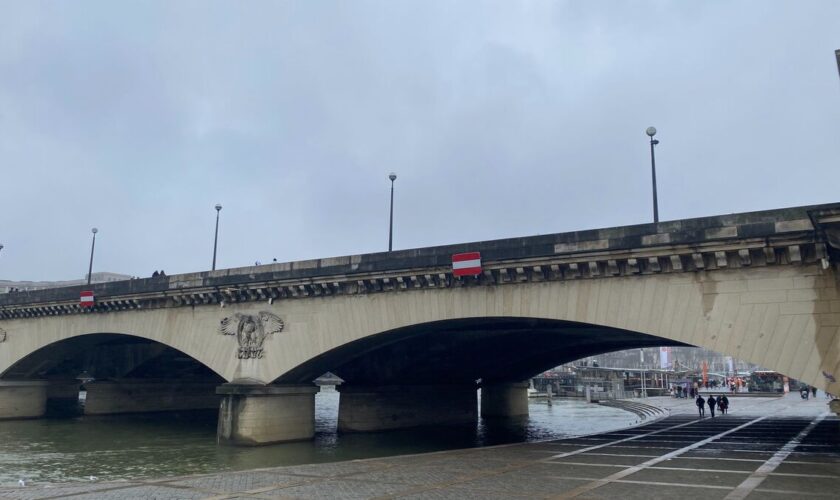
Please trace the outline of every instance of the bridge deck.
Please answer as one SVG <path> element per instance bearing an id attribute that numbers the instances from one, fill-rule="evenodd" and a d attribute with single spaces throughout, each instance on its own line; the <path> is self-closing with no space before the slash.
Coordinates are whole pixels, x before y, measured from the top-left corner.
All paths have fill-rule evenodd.
<path id="1" fill-rule="evenodd" d="M 144 481 L 59 485 L 37 485 L 20 488 L 0 488 L 0 498 L 65 498 L 78 499 L 174 498 L 257 499 L 280 498 L 559 498 L 603 499 L 610 498 L 643 499 L 779 499 L 813 497 L 835 498 L 840 484 L 840 440 L 837 417 L 827 416 L 825 400 L 801 401 L 796 394 L 783 398 L 732 398 L 733 411 L 724 417 L 697 419 L 692 401 L 652 398 L 647 401 L 671 408 L 672 416 L 648 425 L 598 435 L 553 441 L 324 464 L 317 464 Z"/>
<path id="2" fill-rule="evenodd" d="M 780 263 L 793 264 L 822 260 L 826 266 L 836 247 L 840 249 L 840 203 L 834 203 L 617 227 L 328 258 L 129 280 L 99 284 L 0 294 L 0 319 L 128 310 L 142 308 L 171 307 L 378 292 L 407 289 L 506 284 L 528 281 L 545 281 L 748 267 Z M 474 278 L 452 278 L 451 258 L 454 253 L 481 252 L 482 273 Z M 87 309 L 79 305 L 79 292 L 91 288 L 96 292 L 96 306 Z"/>

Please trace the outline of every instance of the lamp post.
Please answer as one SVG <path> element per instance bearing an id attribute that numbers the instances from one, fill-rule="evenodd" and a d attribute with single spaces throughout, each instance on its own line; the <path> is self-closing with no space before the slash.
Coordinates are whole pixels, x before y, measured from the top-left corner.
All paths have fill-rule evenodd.
<path id="1" fill-rule="evenodd" d="M 390 205 L 390 213 L 389 234 L 389 238 L 388 251 L 391 252 L 392 250 L 393 236 L 393 215 L 394 193 L 394 182 L 398 176 L 392 172 L 388 175 L 391 182 Z"/>
<path id="2" fill-rule="evenodd" d="M 640 393 L 643 398 L 647 398 L 646 383 L 646 378 L 644 360 L 644 350 L 640 348 L 640 365 L 641 385 L 641 389 Z"/>
<path id="3" fill-rule="evenodd" d="M 837 63 L 838 69 L 838 73 L 840 73 L 840 49 L 836 49 L 838 50 L 835 50 L 835 55 Z"/>
<path id="4" fill-rule="evenodd" d="M 216 269 L 217 244 L 218 240 L 219 216 L 222 206 L 221 204 L 216 204 L 215 209 L 217 213 L 215 228 L 214 244 L 212 266 L 212 270 Z"/>
<path id="5" fill-rule="evenodd" d="M 650 138 L 651 163 L 652 173 L 652 185 L 653 203 L 654 223 L 658 223 L 659 219 L 658 214 L 657 187 L 656 183 L 655 158 L 654 148 L 659 142 L 658 140 L 653 138 L 657 132 L 655 127 L 651 126 L 646 129 L 646 133 Z"/>
<path id="6" fill-rule="evenodd" d="M 92 266 L 94 254 L 96 233 L 97 234 L 99 230 L 95 227 L 91 229 L 92 237 L 91 251 L 90 254 L 89 269 L 87 283 L 89 285 L 91 284 L 92 274 Z"/>

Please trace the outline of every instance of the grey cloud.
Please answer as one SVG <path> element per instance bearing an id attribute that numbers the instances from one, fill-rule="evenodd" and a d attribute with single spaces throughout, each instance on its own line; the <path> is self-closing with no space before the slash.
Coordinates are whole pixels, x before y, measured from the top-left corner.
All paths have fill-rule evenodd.
<path id="1" fill-rule="evenodd" d="M 223 203 L 219 261 L 221 267 L 383 250 L 387 244 L 389 170 L 397 172 L 395 246 L 401 248 L 643 222 L 650 220 L 649 157 L 644 128 L 656 124 L 662 141 L 657 152 L 661 216 L 669 219 L 837 200 L 840 88 L 833 51 L 840 48 L 840 6 L 835 2 L 636 2 L 601 4 L 588 2 L 331 2 L 8 2 L 0 3 L 0 198 L 0 279 L 70 279 L 85 274 L 91 225 L 99 226 L 96 269 L 145 275 L 163 267 L 169 274 L 209 268 L 215 203 Z"/>

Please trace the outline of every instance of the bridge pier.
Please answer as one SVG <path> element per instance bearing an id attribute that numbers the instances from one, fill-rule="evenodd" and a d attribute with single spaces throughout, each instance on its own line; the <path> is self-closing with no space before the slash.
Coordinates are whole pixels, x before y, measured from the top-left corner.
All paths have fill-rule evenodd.
<path id="1" fill-rule="evenodd" d="M 281 442 L 308 440 L 314 437 L 315 395 L 320 389 L 313 385 L 292 385 L 286 386 L 274 385 L 224 384 L 216 388 L 216 393 L 223 396 L 220 404 L 217 431 L 217 442 L 224 444 L 253 446 Z"/>
<path id="2" fill-rule="evenodd" d="M 115 414 L 213 409 L 218 408 L 220 398 L 216 393 L 217 382 L 188 381 L 133 379 L 123 379 L 111 381 L 96 381 L 85 384 L 86 393 L 84 411 L 85 415 Z"/>
<path id="3" fill-rule="evenodd" d="M 338 432 L 362 432 L 388 430 L 433 425 L 447 425 L 477 422 L 477 389 L 472 385 L 372 386 L 355 386 L 340 385 L 337 390 L 341 393 L 339 407 Z"/>
<path id="4" fill-rule="evenodd" d="M 40 381 L 31 380 L 27 381 L 0 381 L 0 420 L 7 419 L 41 418 L 46 412 L 47 389 L 47 381 Z"/>
<path id="5" fill-rule="evenodd" d="M 79 399 L 81 381 L 77 379 L 61 379 L 57 380 L 49 380 L 46 391 L 46 416 L 74 416 L 80 414 Z"/>
<path id="6" fill-rule="evenodd" d="M 506 383 L 489 385 L 483 385 L 481 389 L 481 415 L 484 417 L 501 417 L 524 416 L 529 414 L 528 405 L 528 382 L 521 382 L 517 383 Z"/>

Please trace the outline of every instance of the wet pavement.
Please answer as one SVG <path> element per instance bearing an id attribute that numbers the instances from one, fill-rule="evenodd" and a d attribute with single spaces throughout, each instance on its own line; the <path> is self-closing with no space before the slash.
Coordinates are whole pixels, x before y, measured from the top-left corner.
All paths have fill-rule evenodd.
<path id="1" fill-rule="evenodd" d="M 651 397 L 644 402 L 670 410 L 670 416 L 649 424 L 613 432 L 561 440 L 332 463 L 304 465 L 153 480 L 32 485 L 0 489 L 0 498 L 17 499 L 63 498 L 76 499 L 182 499 L 203 498 L 226 499 L 355 498 L 466 499 L 470 498 L 639 499 L 774 499 L 840 497 L 840 419 L 827 411 L 826 399 L 801 400 L 797 394 L 779 398 L 730 398 L 731 414 L 698 419 L 693 401 Z"/>

